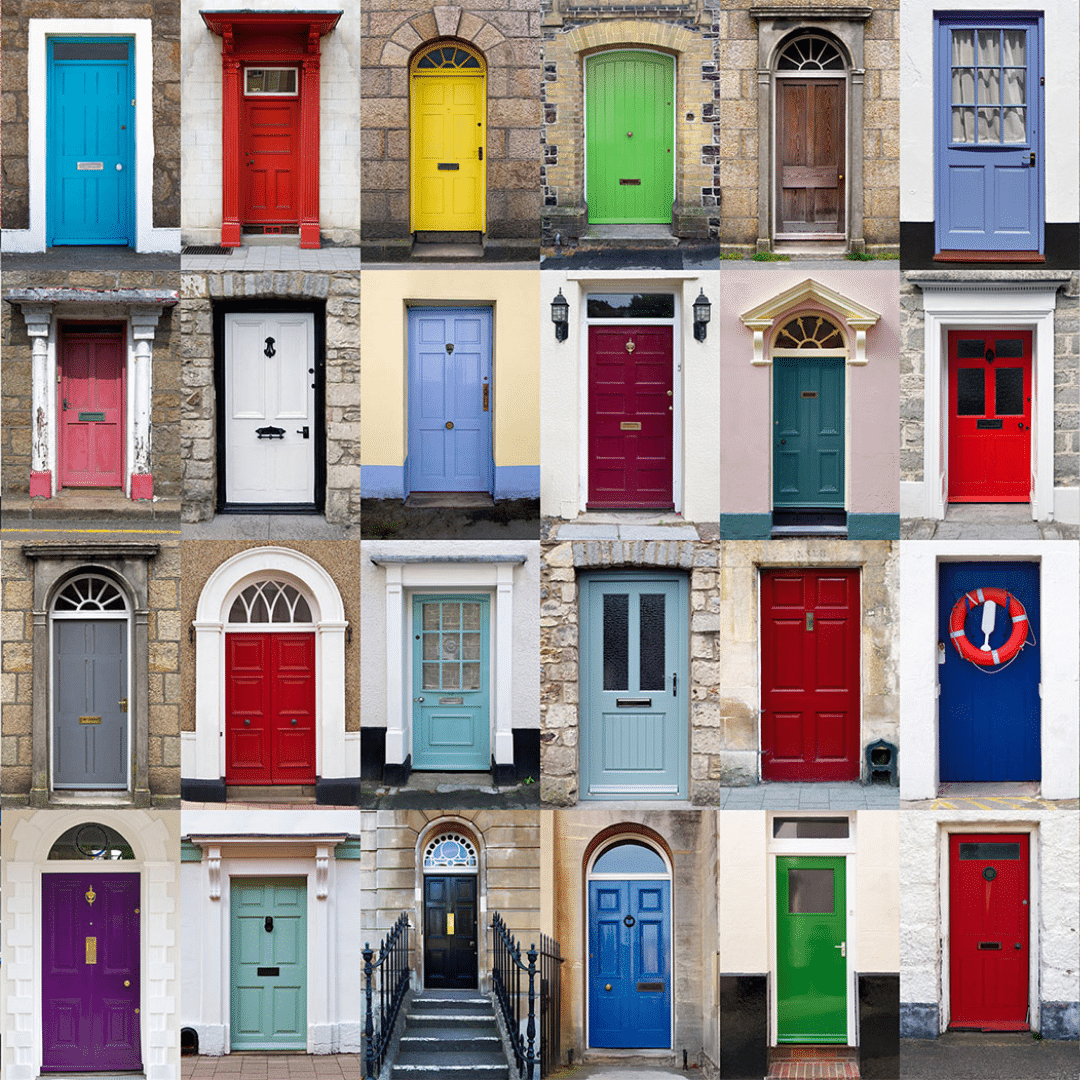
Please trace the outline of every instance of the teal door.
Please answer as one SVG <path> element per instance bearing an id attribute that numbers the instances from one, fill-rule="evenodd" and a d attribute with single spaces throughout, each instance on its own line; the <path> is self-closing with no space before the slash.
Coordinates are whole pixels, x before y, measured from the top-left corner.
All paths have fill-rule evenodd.
<path id="1" fill-rule="evenodd" d="M 307 941 L 306 902 L 307 886 L 305 878 L 231 879 L 231 1050 L 305 1050 L 307 1046 L 306 989 L 306 947 Z"/>
<path id="2" fill-rule="evenodd" d="M 629 571 L 581 576 L 581 744 L 580 751 L 581 797 L 596 799 L 636 797 L 678 799 L 686 797 L 688 768 L 688 610 L 686 577 L 681 575 Z"/>
<path id="3" fill-rule="evenodd" d="M 413 769 L 483 771 L 491 768 L 490 737 L 489 650 L 489 597 L 482 595 L 424 596 L 413 598 L 413 661 L 412 665 Z"/>
<path id="4" fill-rule="evenodd" d="M 843 508 L 845 493 L 845 363 L 842 358 L 806 359 L 795 357 L 775 357 L 773 361 L 774 404 L 773 501 L 775 508 Z"/>

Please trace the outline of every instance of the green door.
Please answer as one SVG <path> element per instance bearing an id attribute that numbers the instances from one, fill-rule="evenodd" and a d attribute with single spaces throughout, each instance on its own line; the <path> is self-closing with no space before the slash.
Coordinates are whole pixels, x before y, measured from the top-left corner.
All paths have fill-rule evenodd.
<path id="1" fill-rule="evenodd" d="M 674 59 L 669 55 L 639 50 L 613 50 L 586 58 L 586 159 L 588 220 L 591 224 L 642 223 L 670 224 L 674 197 Z"/>
<path id="2" fill-rule="evenodd" d="M 777 1015 L 779 1043 L 847 1043 L 847 978 L 845 858 L 841 857 L 798 857 L 777 857 Z"/>
<path id="3" fill-rule="evenodd" d="M 233 879 L 231 883 L 231 1050 L 305 1050 L 307 1046 L 306 996 L 306 878 Z"/>

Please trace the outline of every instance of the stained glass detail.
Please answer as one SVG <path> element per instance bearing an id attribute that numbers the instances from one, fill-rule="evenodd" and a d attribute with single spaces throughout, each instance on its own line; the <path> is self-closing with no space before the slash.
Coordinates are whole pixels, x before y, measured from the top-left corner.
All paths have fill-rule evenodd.
<path id="1" fill-rule="evenodd" d="M 432 49 L 422 56 L 416 65 L 418 70 L 431 69 L 479 69 L 481 65 L 479 60 L 471 53 L 453 45 L 447 45 Z"/>
<path id="2" fill-rule="evenodd" d="M 794 317 L 781 328 L 772 344 L 774 349 L 822 350 L 841 350 L 845 348 L 844 339 L 838 327 L 824 316 L 813 314 L 802 314 Z"/>
<path id="3" fill-rule="evenodd" d="M 54 611 L 60 612 L 83 611 L 126 611 L 127 605 L 121 592 L 113 582 L 101 575 L 87 574 L 74 578 L 65 585 L 54 603 Z"/>
<path id="4" fill-rule="evenodd" d="M 309 603 L 296 587 L 287 583 L 270 580 L 262 580 L 245 587 L 235 599 L 229 612 L 229 623 L 275 623 L 280 624 L 313 622 Z"/>
<path id="5" fill-rule="evenodd" d="M 804 35 L 793 40 L 784 48 L 777 62 L 777 69 L 781 71 L 843 71 L 846 67 L 842 54 L 835 44 L 826 38 L 818 35 Z"/>
<path id="6" fill-rule="evenodd" d="M 430 841 L 425 850 L 423 860 L 423 869 L 437 869 L 476 868 L 478 864 L 476 849 L 471 840 L 460 834 L 441 834 Z"/>

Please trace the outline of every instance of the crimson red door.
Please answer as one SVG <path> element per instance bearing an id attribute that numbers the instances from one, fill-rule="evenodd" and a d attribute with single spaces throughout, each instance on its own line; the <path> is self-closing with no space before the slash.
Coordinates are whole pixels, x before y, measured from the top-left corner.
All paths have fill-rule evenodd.
<path id="1" fill-rule="evenodd" d="M 314 633 L 230 633 L 226 638 L 226 784 L 308 784 L 316 782 L 315 760 L 315 637 Z"/>
<path id="2" fill-rule="evenodd" d="M 765 780 L 793 781 L 797 780 L 840 781 L 859 779 L 860 771 L 860 589 L 857 569 L 806 570 L 763 570 L 761 580 L 762 775 Z"/>
<path id="3" fill-rule="evenodd" d="M 949 333 L 949 500 L 955 502 L 1028 502 L 1031 488 L 1032 338 L 1031 331 L 953 331 Z"/>
<path id="4" fill-rule="evenodd" d="M 60 487 L 122 487 L 124 479 L 124 405 L 125 391 L 124 334 L 121 327 L 108 327 L 103 329 L 71 327 L 62 330 L 60 350 L 58 468 Z"/>
<path id="5" fill-rule="evenodd" d="M 990 833 L 950 835 L 950 1027 L 989 1030 L 1028 1030 L 1029 937 L 1029 835 Z"/>
<path id="6" fill-rule="evenodd" d="M 298 159 L 300 104 L 299 97 L 245 96 L 242 100 L 240 133 L 241 141 L 240 183 L 241 189 L 241 223 L 255 225 L 275 224 L 294 225 L 299 224 L 299 163 Z"/>
<path id="7" fill-rule="evenodd" d="M 589 331 L 589 508 L 673 509 L 673 360 L 672 329 L 667 326 L 590 326 Z"/>

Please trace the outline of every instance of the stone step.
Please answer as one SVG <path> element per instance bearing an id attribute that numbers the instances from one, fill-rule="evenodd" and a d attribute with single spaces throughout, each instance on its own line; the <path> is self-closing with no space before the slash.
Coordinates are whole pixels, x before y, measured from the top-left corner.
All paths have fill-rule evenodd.
<path id="1" fill-rule="evenodd" d="M 492 1012 L 492 1006 L 489 999 L 472 991 L 445 991 L 437 993 L 426 992 L 412 999 L 410 1003 L 410 1011 L 429 1011 L 433 1009 L 486 1009 Z"/>
<path id="2" fill-rule="evenodd" d="M 488 1011 L 460 1011 L 436 1010 L 428 1012 L 418 1012 L 410 1010 L 406 1018 L 406 1027 L 412 1029 L 444 1028 L 450 1023 L 460 1032 L 461 1026 L 467 1026 L 472 1034 L 478 1029 L 495 1028 L 495 1018 L 489 1007 Z"/>
<path id="3" fill-rule="evenodd" d="M 437 1052 L 448 1043 L 452 1043 L 455 1048 L 462 1051 L 479 1051 L 502 1050 L 502 1042 L 496 1028 L 461 1031 L 460 1026 L 448 1025 L 441 1027 L 432 1027 L 417 1029 L 406 1029 L 400 1040 L 400 1049 L 420 1053 Z"/>

